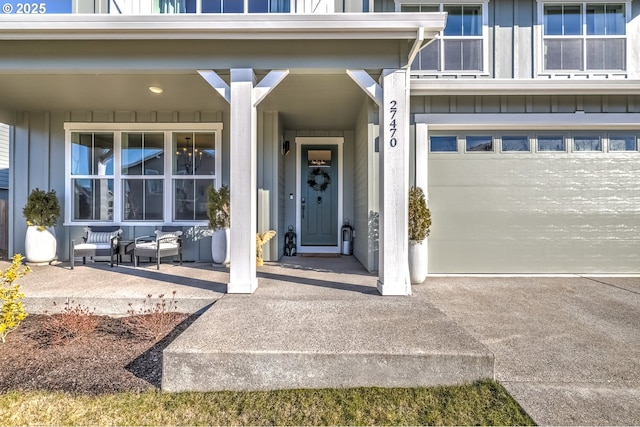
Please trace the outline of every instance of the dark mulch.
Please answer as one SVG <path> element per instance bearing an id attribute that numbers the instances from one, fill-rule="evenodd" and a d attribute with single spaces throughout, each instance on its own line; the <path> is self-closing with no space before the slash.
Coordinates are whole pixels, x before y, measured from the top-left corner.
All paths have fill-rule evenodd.
<path id="1" fill-rule="evenodd" d="M 69 338 L 56 342 L 50 331 L 51 317 L 47 315 L 31 315 L 13 332 L 8 335 L 5 344 L 0 343 L 0 393 L 12 390 L 37 390 L 60 391 L 93 395 L 107 393 L 131 391 L 135 392 L 158 388 L 161 384 L 162 360 L 162 350 L 195 320 L 196 315 L 189 317 L 183 314 L 172 313 L 168 327 L 169 333 L 159 341 L 142 336 L 128 325 L 125 318 L 115 318 L 104 316 L 96 316 L 99 320 L 96 329 L 92 332 L 76 338 Z"/>

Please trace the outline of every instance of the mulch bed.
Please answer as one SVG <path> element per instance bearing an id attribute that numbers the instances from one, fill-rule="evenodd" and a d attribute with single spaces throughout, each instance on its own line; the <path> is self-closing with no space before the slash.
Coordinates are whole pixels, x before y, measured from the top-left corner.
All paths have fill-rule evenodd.
<path id="1" fill-rule="evenodd" d="M 126 317 L 118 318 L 96 315 L 97 325 L 93 331 L 79 336 L 64 336 L 51 328 L 53 318 L 49 315 L 31 315 L 14 331 L 8 335 L 5 344 L 0 343 L 0 393 L 12 390 L 48 390 L 90 395 L 119 392 L 137 392 L 159 388 L 161 384 L 162 362 L 162 350 L 194 321 L 195 317 L 177 313 L 166 313 L 170 317 L 163 322 L 168 334 L 158 341 L 154 338 L 145 336 L 131 326 Z"/>

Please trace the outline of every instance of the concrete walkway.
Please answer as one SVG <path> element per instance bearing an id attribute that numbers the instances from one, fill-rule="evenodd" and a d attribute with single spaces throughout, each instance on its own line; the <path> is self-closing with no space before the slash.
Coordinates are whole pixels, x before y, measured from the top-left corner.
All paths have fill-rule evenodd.
<path id="1" fill-rule="evenodd" d="M 191 312 L 216 302 L 193 326 L 199 323 L 212 325 L 203 337 L 189 342 L 189 334 L 185 333 L 172 343 L 175 356 L 186 349 L 195 349 L 204 342 L 216 342 L 234 351 L 246 347 L 268 355 L 265 343 L 295 352 L 322 348 L 327 353 L 344 353 L 350 357 L 383 348 L 377 354 L 401 354 L 426 348 L 446 354 L 463 354 L 467 347 L 470 355 L 495 357 L 494 375 L 539 424 L 566 425 L 640 425 L 640 278 L 538 277 L 430 277 L 425 284 L 416 286 L 412 297 L 379 297 L 375 289 L 376 276 L 368 274 L 352 257 L 330 258 L 284 257 L 281 263 L 271 263 L 259 268 L 260 287 L 254 295 L 228 295 L 224 293 L 229 271 L 204 264 L 162 264 L 159 273 L 151 263 L 135 270 L 131 265 L 111 268 L 103 263 L 86 264 L 71 271 L 65 266 L 34 267 L 34 272 L 21 280 L 30 312 L 54 311 L 53 300 L 59 305 L 68 299 L 97 309 L 96 313 L 125 314 L 130 304 L 141 304 L 146 295 L 170 294 L 175 290 L 180 310 Z M 370 362 L 381 374 L 387 372 L 384 357 Z M 278 380 L 285 373 L 280 364 L 271 371 Z M 226 331 L 245 331 L 234 341 Z M 344 370 L 359 362 L 347 357 Z M 481 366 L 479 357 L 465 367 Z M 355 378 L 347 371 L 341 372 L 341 378 Z M 227 372 L 233 372 L 233 366 L 221 364 Z M 445 374 L 456 372 L 450 363 Z M 358 383 L 346 382 L 333 384 L 347 386 Z"/>

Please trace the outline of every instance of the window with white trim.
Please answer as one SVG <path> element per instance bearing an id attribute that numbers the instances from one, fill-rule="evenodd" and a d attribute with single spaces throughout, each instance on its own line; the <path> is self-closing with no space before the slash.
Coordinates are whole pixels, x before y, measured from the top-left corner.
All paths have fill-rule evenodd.
<path id="1" fill-rule="evenodd" d="M 488 41 L 487 16 L 487 3 L 459 2 L 443 3 L 421 2 L 396 0 L 396 9 L 403 12 L 446 12 L 448 16 L 445 28 L 434 40 L 420 51 L 411 66 L 412 70 L 418 70 L 440 72 L 459 72 L 482 73 L 486 71 Z"/>
<path id="2" fill-rule="evenodd" d="M 541 2 L 539 6 L 540 22 L 542 29 L 541 59 L 543 72 L 618 72 L 626 70 L 626 61 L 627 41 L 626 30 L 628 7 L 626 2 L 612 2 L 604 0 L 597 2 Z"/>
<path id="3" fill-rule="evenodd" d="M 209 186 L 219 186 L 221 131 L 222 127 L 218 124 L 165 125 L 153 124 L 100 124 L 66 123 L 67 174 L 65 223 L 124 223 L 130 225 L 154 223 L 178 223 L 199 224 L 206 221 L 207 191 Z"/>
<path id="4" fill-rule="evenodd" d="M 291 13 L 291 0 L 137 0 L 133 1 L 123 0 L 109 0 L 109 14 L 185 14 L 240 13 Z"/>

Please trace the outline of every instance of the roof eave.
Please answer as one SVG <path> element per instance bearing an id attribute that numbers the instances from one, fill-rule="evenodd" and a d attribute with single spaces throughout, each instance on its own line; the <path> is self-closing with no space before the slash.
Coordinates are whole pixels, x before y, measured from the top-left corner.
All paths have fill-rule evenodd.
<path id="1" fill-rule="evenodd" d="M 352 39 L 394 39 L 415 40 L 419 31 L 423 31 L 426 38 L 432 38 L 444 28 L 447 15 L 440 13 L 339 13 L 335 14 L 209 14 L 195 15 L 191 14 L 161 15 L 110 15 L 100 14 L 78 15 L 6 15 L 0 17 L 0 40 L 109 40 L 132 39 L 225 39 L 230 40 L 273 39 Z"/>

